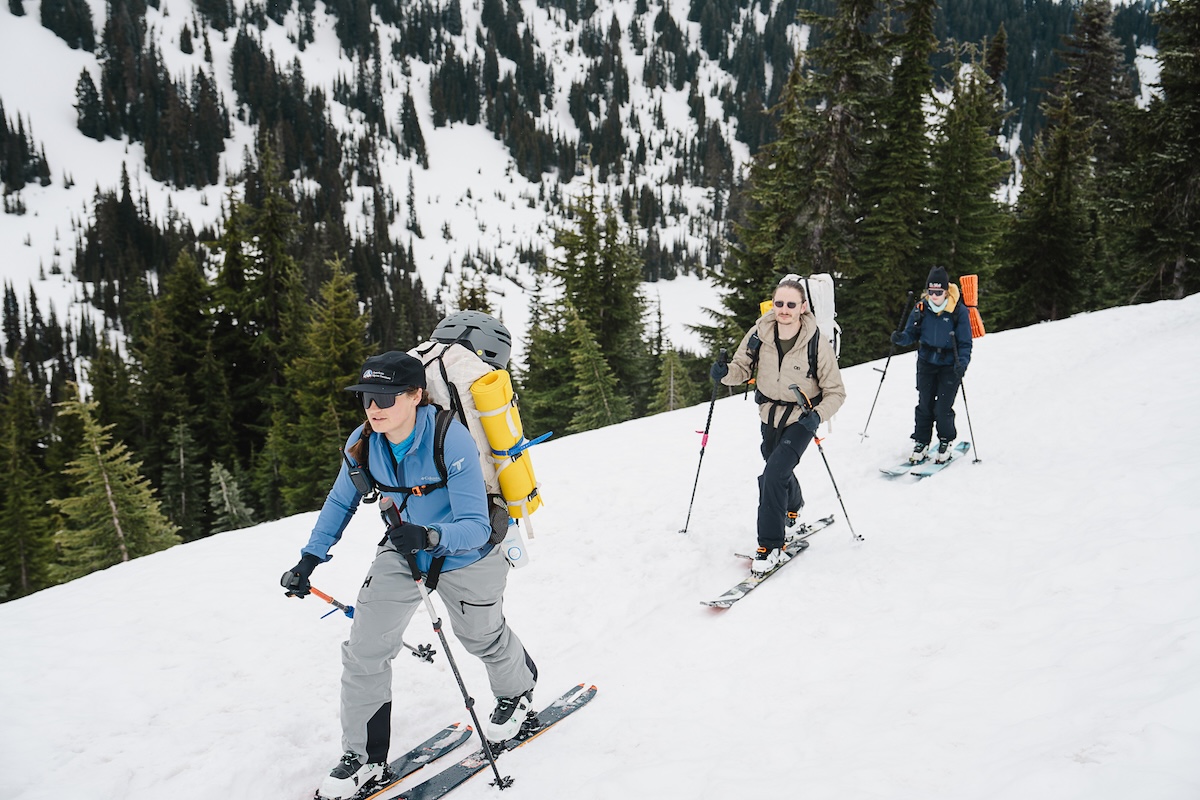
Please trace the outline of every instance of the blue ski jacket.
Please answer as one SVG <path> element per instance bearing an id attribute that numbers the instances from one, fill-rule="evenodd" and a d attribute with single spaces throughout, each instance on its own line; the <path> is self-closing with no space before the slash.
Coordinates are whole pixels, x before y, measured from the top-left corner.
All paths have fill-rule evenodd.
<path id="1" fill-rule="evenodd" d="M 960 294 L 957 285 L 951 284 L 948 291 L 946 308 L 939 312 L 934 312 L 928 305 L 928 299 L 924 298 L 914 307 L 901 334 L 898 346 L 906 347 L 919 342 L 918 359 L 934 366 L 952 366 L 956 361 L 953 345 L 957 343 L 957 356 L 965 366 L 969 364 L 972 350 L 972 335 L 968 310 L 960 301 Z M 955 336 L 953 340 L 950 335 L 952 331 Z"/>
<path id="2" fill-rule="evenodd" d="M 444 446 L 444 458 L 448 477 L 447 486 L 422 495 L 412 495 L 402 513 L 403 520 L 439 530 L 440 542 L 434 550 L 417 553 L 418 566 L 425 573 L 435 557 L 446 556 L 442 571 L 451 571 L 473 563 L 489 553 L 492 547 L 489 541 L 491 533 L 485 486 L 477 448 L 469 431 L 456 419 L 449 425 Z M 413 442 L 409 452 L 397 463 L 385 435 L 371 433 L 369 448 L 369 470 L 377 483 L 392 486 L 416 486 L 438 482 L 440 478 L 434 458 L 435 417 L 437 408 L 429 405 L 418 407 Z M 336 480 L 325 501 L 309 540 L 300 552 L 315 555 L 323 562 L 331 558 L 329 550 L 337 542 L 359 505 L 362 495 L 355 489 L 344 460 Z M 362 430 L 361 425 L 347 438 L 346 449 L 359 440 Z M 404 501 L 403 492 L 381 492 L 392 497 L 399 507 Z"/>

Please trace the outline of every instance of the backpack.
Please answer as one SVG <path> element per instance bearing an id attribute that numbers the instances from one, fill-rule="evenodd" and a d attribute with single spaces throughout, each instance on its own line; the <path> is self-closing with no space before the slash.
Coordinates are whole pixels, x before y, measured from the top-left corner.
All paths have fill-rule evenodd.
<path id="1" fill-rule="evenodd" d="M 487 493 L 489 518 L 491 527 L 490 544 L 501 544 L 508 533 L 510 516 L 507 504 L 502 494 L 492 451 L 469 389 L 474 382 L 494 369 L 473 352 L 459 344 L 428 341 L 409 351 L 425 365 L 427 390 L 437 410 L 433 454 L 439 477 L 439 482 L 415 487 L 397 487 L 384 485 L 375 480 L 368 470 L 370 438 L 365 431 L 360 439 L 364 444 L 364 455 L 357 467 L 350 464 L 350 475 L 365 502 L 375 502 L 380 491 L 420 495 L 445 487 L 449 479 L 444 457 L 446 435 L 452 420 L 457 418 L 469 431 L 476 443 Z"/>

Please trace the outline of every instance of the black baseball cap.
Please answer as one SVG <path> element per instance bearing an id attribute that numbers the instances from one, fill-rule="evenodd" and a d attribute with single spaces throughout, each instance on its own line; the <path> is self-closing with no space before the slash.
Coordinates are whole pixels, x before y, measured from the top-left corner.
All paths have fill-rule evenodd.
<path id="1" fill-rule="evenodd" d="M 346 392 L 370 392 L 400 394 L 414 387 L 426 388 L 426 379 L 424 367 L 420 360 L 402 351 L 391 351 L 367 358 L 360 373 L 360 382 L 344 388 Z"/>

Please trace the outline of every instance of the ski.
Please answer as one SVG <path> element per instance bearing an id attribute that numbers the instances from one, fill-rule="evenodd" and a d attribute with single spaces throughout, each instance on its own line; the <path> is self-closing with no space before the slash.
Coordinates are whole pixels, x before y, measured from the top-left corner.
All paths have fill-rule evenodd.
<path id="1" fill-rule="evenodd" d="M 452 723 L 436 734 L 389 763 L 383 780 L 369 785 L 354 795 L 352 800 L 373 800 L 386 794 L 405 778 L 432 762 L 456 749 L 472 735 L 473 729 L 469 726 L 464 727 L 459 723 Z M 321 800 L 318 792 L 314 800 Z"/>
<path id="2" fill-rule="evenodd" d="M 785 553 L 789 547 L 806 539 L 817 532 L 834 523 L 834 515 L 829 516 L 815 520 L 811 523 L 801 523 L 793 534 L 785 537 Z M 735 552 L 735 557 L 746 559 L 753 559 L 755 555 Z M 802 551 L 805 547 L 797 547 L 796 552 Z"/>
<path id="3" fill-rule="evenodd" d="M 788 560 L 781 563 L 773 570 L 762 575 L 750 575 L 718 597 L 712 600 L 701 601 L 703 605 L 718 609 L 727 609 L 744 597 L 781 569 L 808 547 L 807 538 L 816 532 L 834 523 L 834 516 L 831 515 L 805 525 L 801 532 L 785 540 L 784 552 L 789 556 Z M 753 558 L 743 554 L 734 554 L 744 558 Z"/>
<path id="4" fill-rule="evenodd" d="M 881 467 L 880 472 L 890 477 L 898 477 L 909 473 L 915 468 L 929 462 L 928 456 L 920 461 L 916 462 L 912 462 L 907 459 L 894 466 L 888 467 Z"/>
<path id="5" fill-rule="evenodd" d="M 521 732 L 515 737 L 493 747 L 493 756 L 498 759 L 501 755 L 524 745 L 588 703 L 596 695 L 597 687 L 580 684 L 565 693 L 536 715 L 536 725 L 528 729 L 523 726 Z M 488 769 L 489 762 L 484 750 L 480 749 L 400 795 L 395 800 L 437 800 L 475 775 Z"/>
<path id="6" fill-rule="evenodd" d="M 970 441 L 961 441 L 951 451 L 949 458 L 945 461 L 940 463 L 930 460 L 910 470 L 910 474 L 921 478 L 930 476 L 939 472 L 946 467 L 953 463 L 968 452 L 971 446 Z"/>

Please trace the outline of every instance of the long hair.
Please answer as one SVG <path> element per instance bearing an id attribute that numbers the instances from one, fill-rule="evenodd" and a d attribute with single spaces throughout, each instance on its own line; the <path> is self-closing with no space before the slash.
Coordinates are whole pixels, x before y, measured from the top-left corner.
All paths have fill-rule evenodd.
<path id="1" fill-rule="evenodd" d="M 366 454 L 366 440 L 374 431 L 368 418 L 364 423 L 362 432 L 358 440 L 348 447 L 346 452 L 356 463 L 361 465 Z M 413 387 L 402 393 L 411 396 L 420 391 L 421 395 L 418 407 L 431 404 L 432 399 L 426 388 Z"/>

